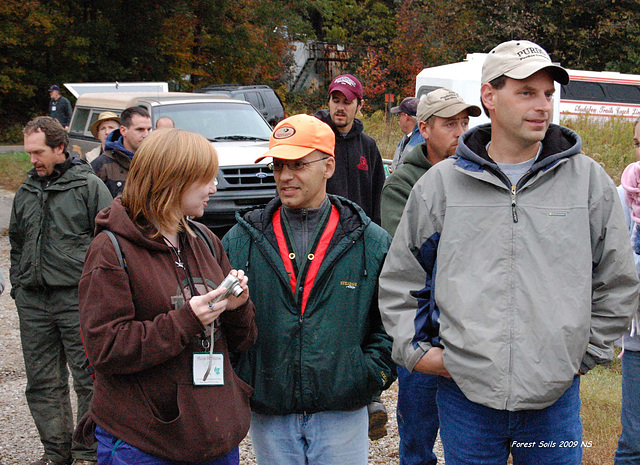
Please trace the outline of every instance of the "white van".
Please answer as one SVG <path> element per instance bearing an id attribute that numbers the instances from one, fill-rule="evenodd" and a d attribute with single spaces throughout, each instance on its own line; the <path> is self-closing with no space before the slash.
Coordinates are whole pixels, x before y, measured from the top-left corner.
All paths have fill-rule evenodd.
<path id="1" fill-rule="evenodd" d="M 580 116 L 599 117 L 608 117 L 615 116 L 634 120 L 640 117 L 640 75 L 626 74 L 615 72 L 600 72 L 573 70 L 567 70 L 571 80 L 567 86 L 562 86 L 560 105 L 560 112 L 563 117 L 576 117 Z"/>

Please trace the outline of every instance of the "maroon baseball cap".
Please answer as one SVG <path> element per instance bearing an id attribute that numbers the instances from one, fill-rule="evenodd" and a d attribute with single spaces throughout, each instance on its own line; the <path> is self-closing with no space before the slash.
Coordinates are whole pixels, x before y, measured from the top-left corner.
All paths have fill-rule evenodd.
<path id="1" fill-rule="evenodd" d="M 335 91 L 338 91 L 344 94 L 348 101 L 352 101 L 357 98 L 362 100 L 363 96 L 363 91 L 361 83 L 355 76 L 348 74 L 340 75 L 334 78 L 329 87 L 329 96 Z"/>

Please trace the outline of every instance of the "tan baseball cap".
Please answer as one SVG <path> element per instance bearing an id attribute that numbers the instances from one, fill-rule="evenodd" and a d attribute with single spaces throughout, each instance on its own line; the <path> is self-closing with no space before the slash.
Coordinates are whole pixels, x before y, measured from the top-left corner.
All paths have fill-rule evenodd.
<path id="1" fill-rule="evenodd" d="M 453 90 L 441 88 L 433 91 L 427 94 L 420 99 L 417 110 L 417 115 L 418 121 L 425 121 L 432 116 L 436 116 L 446 118 L 452 117 L 465 110 L 467 110 L 469 116 L 478 117 L 481 113 L 481 109 L 477 106 L 465 103 L 461 96 Z"/>
<path id="2" fill-rule="evenodd" d="M 271 157 L 290 160 L 296 160 L 302 158 L 316 150 L 323 152 L 334 157 L 335 139 L 335 135 L 330 126 L 313 116 L 304 114 L 300 114 L 282 120 L 275 128 L 270 138 L 269 147 L 269 151 L 257 159 L 255 163 L 259 162 L 266 157 Z"/>
<path id="3" fill-rule="evenodd" d="M 565 69 L 558 65 L 553 64 L 547 52 L 541 47 L 533 42 L 522 40 L 515 40 L 502 43 L 490 51 L 484 62 L 482 70 L 482 84 L 487 83 L 503 75 L 513 79 L 524 79 L 543 69 L 548 69 L 554 80 L 564 85 L 569 83 L 569 76 Z"/>

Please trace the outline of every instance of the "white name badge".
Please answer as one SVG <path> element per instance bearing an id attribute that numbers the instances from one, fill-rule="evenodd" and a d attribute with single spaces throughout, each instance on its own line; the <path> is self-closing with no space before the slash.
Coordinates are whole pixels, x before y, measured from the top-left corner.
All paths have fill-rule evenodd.
<path id="1" fill-rule="evenodd" d="M 224 385 L 224 355 L 221 353 L 216 353 L 202 352 L 202 353 L 193 353 L 193 379 L 194 385 L 210 386 L 215 385 Z M 204 379 L 210 364 L 211 359 L 211 368 L 206 379 Z"/>
<path id="2" fill-rule="evenodd" d="M 55 111 L 56 109 L 56 105 L 53 105 L 52 107 L 52 111 Z"/>

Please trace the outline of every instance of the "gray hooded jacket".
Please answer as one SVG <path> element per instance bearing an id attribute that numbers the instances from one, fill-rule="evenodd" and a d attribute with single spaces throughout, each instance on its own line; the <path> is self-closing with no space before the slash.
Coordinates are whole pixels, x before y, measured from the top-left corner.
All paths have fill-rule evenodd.
<path id="1" fill-rule="evenodd" d="M 456 156 L 435 165 L 414 185 L 380 277 L 380 306 L 386 330 L 393 337 L 393 360 L 412 370 L 419 359 L 433 346 L 442 346 L 445 367 L 469 400 L 492 408 L 509 410 L 542 409 L 554 403 L 571 384 L 575 375 L 612 359 L 614 341 L 623 334 L 638 305 L 638 284 L 626 226 L 614 184 L 598 163 L 580 153 L 582 141 L 574 131 L 552 124 L 548 129 L 539 158 L 515 187 L 485 152 L 491 136 L 490 124 L 471 129 L 461 137 Z"/>

